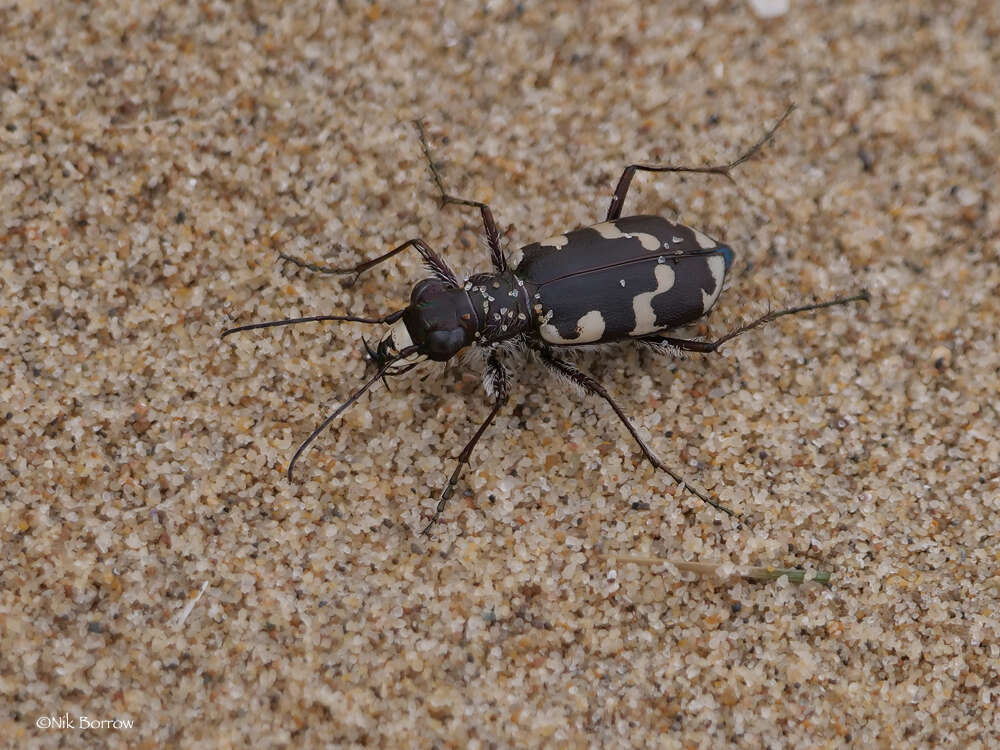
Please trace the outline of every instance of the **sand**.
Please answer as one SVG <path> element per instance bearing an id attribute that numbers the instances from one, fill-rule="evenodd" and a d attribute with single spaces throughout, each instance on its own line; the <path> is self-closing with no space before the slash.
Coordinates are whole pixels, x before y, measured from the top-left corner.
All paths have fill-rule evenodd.
<path id="1" fill-rule="evenodd" d="M 756 3 L 471 3 L 95 4 L 8 2 L 0 8 L 0 550 L 0 742 L 13 747 L 914 747 L 995 747 L 1000 729 L 1000 419 L 998 131 L 1000 9 L 994 2 Z M 607 405 L 565 389 L 530 362 L 514 361 L 514 397 L 485 437 L 440 523 L 420 537 L 459 450 L 489 410 L 476 365 L 423 367 L 364 397 L 301 458 L 294 483 L 283 476 L 295 448 L 368 374 L 361 338 L 377 339 L 383 329 L 357 324 L 313 324 L 219 338 L 224 328 L 260 320 L 344 312 L 378 315 L 400 308 L 423 269 L 410 253 L 350 281 L 281 263 L 280 252 L 345 267 L 419 236 L 465 274 L 488 268 L 475 210 L 440 206 L 411 120 L 422 117 L 435 158 L 452 192 L 491 203 L 510 249 L 602 219 L 619 173 L 628 162 L 714 164 L 736 157 L 794 102 L 799 106 L 767 148 L 728 180 L 709 176 L 637 176 L 625 213 L 660 213 L 727 240 L 738 256 L 718 306 L 689 333 L 714 337 L 769 309 L 868 290 L 872 301 L 782 320 L 730 342 L 719 355 L 671 359 L 627 347 L 583 354 L 576 361 L 608 387 L 662 459 L 742 516 L 734 520 L 709 507 L 648 466 Z M 743 578 L 750 567 L 798 569 L 806 583 Z"/>

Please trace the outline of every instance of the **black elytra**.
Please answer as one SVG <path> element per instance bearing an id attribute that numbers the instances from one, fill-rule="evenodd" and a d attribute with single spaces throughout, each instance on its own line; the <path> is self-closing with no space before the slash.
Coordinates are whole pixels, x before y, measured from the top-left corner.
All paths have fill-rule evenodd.
<path id="1" fill-rule="evenodd" d="M 601 383 L 559 355 L 562 350 L 631 340 L 664 354 L 678 350 L 712 353 L 728 340 L 779 317 L 868 299 L 867 292 L 768 313 L 712 342 L 667 336 L 669 331 L 705 316 L 717 301 L 734 256 L 731 248 L 694 229 L 657 216 L 620 216 L 632 178 L 637 171 L 718 174 L 732 180 L 731 171 L 760 151 L 794 109 L 794 104 L 751 148 L 729 164 L 707 167 L 629 165 L 621 175 L 604 222 L 551 237 L 522 247 L 522 261 L 511 269 L 501 246 L 502 237 L 488 204 L 449 195 L 428 146 L 421 122 L 416 122 L 421 145 L 444 206 L 451 203 L 480 209 L 493 269 L 461 281 L 445 260 L 419 239 L 412 239 L 386 253 L 347 269 L 328 268 L 282 253 L 280 258 L 317 272 L 357 275 L 412 247 L 418 251 L 431 275 L 413 286 L 408 307 L 376 318 L 347 315 L 315 316 L 239 326 L 225 331 L 223 337 L 240 331 L 314 321 L 344 321 L 390 325 L 374 349 L 364 344 L 378 371 L 323 421 L 298 448 L 288 466 L 289 479 L 298 458 L 322 431 L 379 380 L 406 372 L 427 361 L 445 362 L 470 346 L 485 352 L 484 385 L 493 407 L 465 446 L 423 533 L 427 533 L 445 508 L 480 438 L 510 398 L 511 375 L 502 358 L 511 352 L 532 352 L 546 369 L 603 400 L 612 408 L 650 463 L 688 491 L 724 513 L 734 515 L 661 461 L 642 439 L 623 410 Z"/>

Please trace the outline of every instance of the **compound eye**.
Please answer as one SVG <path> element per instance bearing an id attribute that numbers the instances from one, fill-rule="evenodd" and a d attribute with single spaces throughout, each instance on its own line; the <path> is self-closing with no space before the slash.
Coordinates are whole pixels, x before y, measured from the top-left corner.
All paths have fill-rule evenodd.
<path id="1" fill-rule="evenodd" d="M 453 329 L 449 330 L 436 330 L 428 333 L 425 344 L 427 351 L 427 356 L 434 361 L 446 361 L 456 354 L 464 345 L 465 335 L 463 329 Z"/>
<path id="2" fill-rule="evenodd" d="M 431 278 L 419 281 L 413 288 L 411 292 L 411 304 L 425 304 L 434 298 L 439 296 L 449 288 L 444 283 L 437 279 Z"/>

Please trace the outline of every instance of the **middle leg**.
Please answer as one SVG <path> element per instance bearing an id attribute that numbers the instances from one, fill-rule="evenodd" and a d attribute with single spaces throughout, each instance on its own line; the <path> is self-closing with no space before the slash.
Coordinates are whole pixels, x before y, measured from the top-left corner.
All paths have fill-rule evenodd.
<path id="1" fill-rule="evenodd" d="M 614 411 L 640 448 L 645 458 L 656 468 L 666 473 L 677 483 L 709 505 L 729 515 L 739 517 L 734 512 L 711 499 L 706 493 L 690 484 L 678 473 L 663 463 L 642 439 L 628 417 L 603 385 L 591 376 L 573 365 L 558 358 L 547 348 L 538 347 L 537 350 L 543 364 L 561 377 L 579 386 L 589 393 L 603 399 Z"/>
<path id="2" fill-rule="evenodd" d="M 448 193 L 444 186 L 443 180 L 433 160 L 426 138 L 422 122 L 414 119 L 414 123 L 417 128 L 422 149 L 436 185 L 439 191 L 442 205 L 453 204 L 479 208 L 482 216 L 487 243 L 490 250 L 492 264 L 496 273 L 502 273 L 509 268 L 501 247 L 501 235 L 489 206 L 482 202 L 454 197 Z"/>

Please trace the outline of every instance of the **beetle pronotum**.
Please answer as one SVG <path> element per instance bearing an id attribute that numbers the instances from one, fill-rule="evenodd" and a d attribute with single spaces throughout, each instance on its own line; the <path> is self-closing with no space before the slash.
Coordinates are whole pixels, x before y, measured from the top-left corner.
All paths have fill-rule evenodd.
<path id="1" fill-rule="evenodd" d="M 651 464 L 701 500 L 726 513 L 734 515 L 661 461 L 641 437 L 618 403 L 598 381 L 559 355 L 566 348 L 632 341 L 666 354 L 677 350 L 710 353 L 740 334 L 780 317 L 868 299 L 866 291 L 823 302 L 771 311 L 711 342 L 667 336 L 670 331 L 706 315 L 717 300 L 734 257 L 731 248 L 694 229 L 654 215 L 620 216 L 628 190 L 636 171 L 717 174 L 731 179 L 732 170 L 755 155 L 774 135 L 793 109 L 793 105 L 753 146 L 729 164 L 707 167 L 629 164 L 620 177 L 604 221 L 524 246 L 522 261 L 512 269 L 502 248 L 501 235 L 488 204 L 449 195 L 432 157 L 420 122 L 415 122 L 423 150 L 443 205 L 454 204 L 480 209 L 493 270 L 461 281 L 448 263 L 419 238 L 409 240 L 382 255 L 347 269 L 328 268 L 282 253 L 281 258 L 317 272 L 358 275 L 410 248 L 419 253 L 431 275 L 413 286 L 409 306 L 382 316 L 324 315 L 243 325 L 223 331 L 222 337 L 241 331 L 319 321 L 346 321 L 390 326 L 374 349 L 364 344 L 377 372 L 321 423 L 297 449 L 288 466 L 289 480 L 299 457 L 320 433 L 379 380 L 406 372 L 428 360 L 446 362 L 468 347 L 480 348 L 485 358 L 483 385 L 493 407 L 461 452 L 424 534 L 443 512 L 480 438 L 510 398 L 511 374 L 502 359 L 505 352 L 530 352 L 550 372 L 607 402 Z"/>

